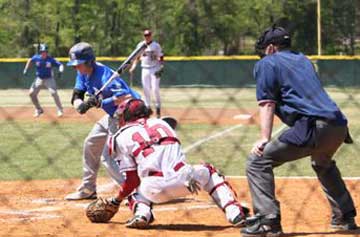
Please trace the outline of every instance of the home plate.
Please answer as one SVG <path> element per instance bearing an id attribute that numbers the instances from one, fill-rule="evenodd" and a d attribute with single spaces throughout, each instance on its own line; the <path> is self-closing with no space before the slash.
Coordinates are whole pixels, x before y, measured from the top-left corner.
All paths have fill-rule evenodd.
<path id="1" fill-rule="evenodd" d="M 232 118 L 234 119 L 241 120 L 246 120 L 251 119 L 252 115 L 250 114 L 238 114 L 240 115 L 236 115 Z"/>

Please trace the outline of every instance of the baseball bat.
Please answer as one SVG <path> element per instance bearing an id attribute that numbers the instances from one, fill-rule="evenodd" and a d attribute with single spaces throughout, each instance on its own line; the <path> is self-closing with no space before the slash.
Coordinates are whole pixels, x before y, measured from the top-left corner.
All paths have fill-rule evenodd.
<path id="1" fill-rule="evenodd" d="M 102 92 L 112 81 L 126 70 L 131 64 L 132 60 L 133 60 L 139 56 L 147 46 L 146 42 L 144 41 L 141 45 L 134 50 L 119 67 L 112 75 L 108 80 L 95 94 L 96 97 L 98 97 Z"/>

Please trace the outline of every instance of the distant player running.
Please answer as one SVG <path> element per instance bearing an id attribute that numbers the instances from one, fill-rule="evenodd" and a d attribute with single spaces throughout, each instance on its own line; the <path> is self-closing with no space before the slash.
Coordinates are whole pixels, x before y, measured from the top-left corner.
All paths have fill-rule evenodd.
<path id="1" fill-rule="evenodd" d="M 162 51 L 160 44 L 152 39 L 152 32 L 149 30 L 145 30 L 143 36 L 144 34 L 144 39 L 148 46 L 143 53 L 140 58 L 135 60 L 128 72 L 133 73 L 139 60 L 141 60 L 142 74 L 142 84 L 144 92 L 145 102 L 146 105 L 149 109 L 151 106 L 151 92 L 153 92 L 155 96 L 155 102 L 156 114 L 158 118 L 161 116 L 161 108 L 160 85 L 160 79 L 163 72 L 164 63 L 164 59 Z M 141 44 L 144 42 L 140 42 L 138 46 Z"/>
<path id="2" fill-rule="evenodd" d="M 235 226 L 240 226 L 244 224 L 249 210 L 241 206 L 230 186 L 212 165 L 208 164 L 202 164 L 193 166 L 188 164 L 174 129 L 162 119 L 153 118 L 149 118 L 151 113 L 142 100 L 138 99 L 132 99 L 122 103 L 118 108 L 117 113 L 120 129 L 108 142 L 110 148 L 109 152 L 118 162 L 120 167 L 120 171 L 125 173 L 126 181 L 122 183 L 118 196 L 105 203 L 117 212 L 117 207 L 122 200 L 130 195 L 128 199 L 130 208 L 134 213 L 134 217 L 127 222 L 126 226 L 132 228 L 146 228 L 154 219 L 152 212 L 152 203 L 162 203 L 197 192 L 202 188 L 211 196 L 214 201 L 224 212 L 228 221 Z M 94 215 L 95 222 L 105 222 L 108 220 L 98 220 L 99 215 Z M 131 193 L 137 188 L 135 193 Z"/>
<path id="3" fill-rule="evenodd" d="M 57 109 L 57 116 L 59 117 L 63 116 L 63 108 L 59 97 L 57 91 L 56 84 L 53 73 L 52 68 L 56 66 L 61 74 L 64 69 L 63 65 L 48 54 L 48 46 L 45 44 L 39 44 L 39 54 L 35 54 L 33 57 L 28 60 L 25 66 L 23 73 L 26 76 L 28 69 L 33 62 L 36 67 L 36 77 L 30 88 L 29 93 L 31 100 L 35 107 L 34 117 L 39 117 L 44 112 L 42 107 L 41 107 L 38 99 L 38 95 L 42 86 L 45 86 L 49 91 L 55 102 Z"/>

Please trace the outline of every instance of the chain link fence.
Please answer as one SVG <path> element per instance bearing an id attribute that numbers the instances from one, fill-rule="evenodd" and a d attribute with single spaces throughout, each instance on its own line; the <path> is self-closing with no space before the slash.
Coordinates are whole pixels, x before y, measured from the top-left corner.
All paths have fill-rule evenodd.
<path id="1" fill-rule="evenodd" d="M 126 229 L 125 222 L 133 216 L 125 202 L 121 203 L 120 210 L 110 223 L 102 224 L 93 224 L 85 217 L 85 209 L 90 200 L 67 201 L 63 198 L 69 193 L 74 191 L 81 182 L 82 170 L 82 152 L 84 140 L 94 125 L 104 114 L 100 109 L 92 109 L 84 115 L 77 114 L 70 104 L 75 75 L 69 70 L 58 80 L 59 94 L 65 108 L 63 117 L 57 117 L 52 97 L 47 90 L 41 90 L 39 99 L 46 112 L 37 118 L 33 117 L 33 108 L 28 95 L 28 88 L 33 79 L 19 76 L 24 62 L 1 62 L 0 67 L 1 74 L 0 129 L 1 133 L 0 154 L 0 180 L 2 188 L 0 192 L 0 236 L 193 236 L 240 236 L 239 229 L 232 227 L 226 220 L 224 213 L 219 209 L 206 192 L 179 198 L 167 203 L 154 205 L 155 222 L 146 230 Z M 252 68 L 257 59 L 251 57 L 245 58 L 233 58 L 170 60 L 167 64 L 165 74 L 161 82 L 161 93 L 163 104 L 163 114 L 175 117 L 180 122 L 177 131 L 189 163 L 198 164 L 203 161 L 211 163 L 225 175 L 238 195 L 238 199 L 252 208 L 250 195 L 245 173 L 245 169 L 247 157 L 259 133 L 259 125 L 255 95 L 255 85 L 252 75 Z M 281 203 L 282 223 L 285 232 L 292 236 L 358 236 L 360 232 L 335 232 L 329 228 L 331 214 L 329 206 L 318 182 L 311 168 L 308 158 L 286 164 L 276 169 L 276 194 Z M 349 119 L 349 126 L 355 144 L 342 146 L 335 155 L 335 159 L 357 206 L 360 201 L 358 179 L 360 162 L 358 156 L 360 133 L 360 123 L 358 119 L 360 112 L 359 74 L 360 62 L 357 58 L 338 58 L 326 59 L 313 57 L 314 62 L 323 83 L 328 92 Z M 97 181 L 98 196 L 109 197 L 117 194 L 118 188 L 107 174 L 105 169 L 101 166 Z M 137 71 L 131 83 L 127 74 L 123 77 L 141 94 L 140 79 L 140 72 Z M 273 135 L 277 135 L 286 128 L 280 121 L 276 119 Z M 115 67 L 119 62 L 106 60 L 105 64 Z"/>

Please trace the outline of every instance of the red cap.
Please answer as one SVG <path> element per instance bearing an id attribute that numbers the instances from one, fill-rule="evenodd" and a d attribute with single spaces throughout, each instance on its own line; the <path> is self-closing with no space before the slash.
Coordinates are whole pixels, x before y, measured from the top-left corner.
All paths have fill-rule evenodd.
<path id="1" fill-rule="evenodd" d="M 145 30 L 144 31 L 144 36 L 147 36 L 152 34 L 153 33 L 149 30 L 147 29 Z"/>

